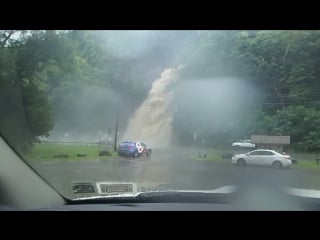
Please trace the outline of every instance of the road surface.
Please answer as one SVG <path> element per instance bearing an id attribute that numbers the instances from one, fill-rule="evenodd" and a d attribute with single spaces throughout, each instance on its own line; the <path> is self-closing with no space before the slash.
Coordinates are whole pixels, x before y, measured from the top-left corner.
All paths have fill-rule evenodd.
<path id="1" fill-rule="evenodd" d="M 106 160 L 66 160 L 44 161 L 34 161 L 30 163 L 36 171 L 66 197 L 71 198 L 76 197 L 72 190 L 72 184 L 75 182 L 96 182 L 101 181 L 124 182 L 133 182 L 145 185 L 156 185 L 163 184 L 170 188 L 179 189 L 197 189 L 206 190 L 213 189 L 228 185 L 267 184 L 276 186 L 295 187 L 306 187 L 306 171 L 292 167 L 287 169 L 276 169 L 265 167 L 254 167 L 250 166 L 242 167 L 231 165 L 231 161 L 219 162 L 192 159 L 199 154 L 190 150 L 174 149 L 166 149 L 158 150 L 154 149 L 150 159 L 141 158 L 137 159 L 127 158 L 118 158 Z"/>

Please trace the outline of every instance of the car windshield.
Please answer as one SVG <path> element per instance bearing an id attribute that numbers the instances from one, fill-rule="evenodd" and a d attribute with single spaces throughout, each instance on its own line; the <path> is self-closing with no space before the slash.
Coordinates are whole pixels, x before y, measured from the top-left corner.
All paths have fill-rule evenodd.
<path id="1" fill-rule="evenodd" d="M 111 191 L 120 195 L 130 191 L 169 190 L 209 190 L 231 185 L 269 183 L 273 186 L 320 190 L 320 103 L 320 31 L 290 30 L 231 30 L 185 30 L 181 31 L 151 30 L 92 31 L 82 30 L 0 30 L 0 136 L 41 176 L 66 198 L 70 199 L 106 195 Z M 92 184 L 98 191 L 80 191 L 76 184 Z M 248 153 L 254 149 L 273 150 L 284 155 L 260 151 Z M 112 190 L 102 183 L 113 183 Z M 249 156 L 264 155 L 263 158 L 250 158 Z"/>

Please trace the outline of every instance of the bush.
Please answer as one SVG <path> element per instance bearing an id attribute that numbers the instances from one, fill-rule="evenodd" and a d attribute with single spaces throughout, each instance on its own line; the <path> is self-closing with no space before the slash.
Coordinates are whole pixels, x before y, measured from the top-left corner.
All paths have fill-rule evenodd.
<path id="1" fill-rule="evenodd" d="M 99 156 L 112 156 L 112 155 L 109 151 L 105 150 L 99 152 Z"/>

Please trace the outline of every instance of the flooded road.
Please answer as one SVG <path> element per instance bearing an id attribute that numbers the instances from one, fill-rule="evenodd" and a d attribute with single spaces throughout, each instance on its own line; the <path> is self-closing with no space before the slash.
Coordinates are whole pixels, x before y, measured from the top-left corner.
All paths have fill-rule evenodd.
<path id="1" fill-rule="evenodd" d="M 106 160 L 61 160 L 38 162 L 32 162 L 31 165 L 58 191 L 70 199 L 76 197 L 72 190 L 72 184 L 75 182 L 97 182 L 101 181 L 114 182 L 132 182 L 137 183 L 143 186 L 152 185 L 164 185 L 169 188 L 195 190 L 205 190 L 214 189 L 228 185 L 238 185 L 267 184 L 271 186 L 282 187 L 305 187 L 308 172 L 304 170 L 293 167 L 286 169 L 276 169 L 265 167 L 256 167 L 252 166 L 240 167 L 232 165 L 230 160 L 221 161 L 195 160 L 194 157 L 197 154 L 187 149 L 155 149 L 150 159 L 142 157 L 137 159 L 127 158 L 117 158 Z"/>

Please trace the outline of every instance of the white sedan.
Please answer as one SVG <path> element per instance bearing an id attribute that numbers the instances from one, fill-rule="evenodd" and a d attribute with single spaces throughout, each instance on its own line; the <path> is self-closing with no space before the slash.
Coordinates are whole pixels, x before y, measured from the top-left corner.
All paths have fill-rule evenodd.
<path id="1" fill-rule="evenodd" d="M 262 149 L 258 149 L 253 151 L 252 151 L 245 154 L 237 154 L 232 157 L 232 164 L 236 164 L 240 166 L 251 165 L 271 166 L 275 168 L 279 168 L 286 167 L 292 164 L 292 162 L 289 155 L 283 154 L 281 154 L 277 152 L 272 150 Z"/>
<path id="2" fill-rule="evenodd" d="M 232 143 L 232 147 L 236 147 L 251 148 L 255 148 L 255 144 L 253 144 L 251 140 L 240 140 L 240 142 L 236 142 Z"/>

